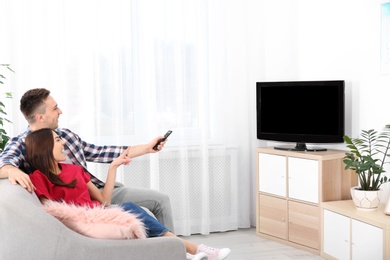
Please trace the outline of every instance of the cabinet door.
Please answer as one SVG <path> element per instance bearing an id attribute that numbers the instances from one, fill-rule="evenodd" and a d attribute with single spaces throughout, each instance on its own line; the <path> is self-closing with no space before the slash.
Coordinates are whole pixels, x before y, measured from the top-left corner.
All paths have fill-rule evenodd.
<path id="1" fill-rule="evenodd" d="M 318 203 L 318 188 L 319 170 L 318 161 L 314 160 L 288 157 L 288 171 L 289 193 L 289 197 L 295 199 L 306 201 L 314 203 Z"/>
<path id="2" fill-rule="evenodd" d="M 320 249 L 320 212 L 318 207 L 316 206 L 306 204 L 292 201 L 289 201 L 288 207 L 289 217 L 288 225 L 289 235 L 289 240 L 296 243 L 316 249 Z"/>
<path id="3" fill-rule="evenodd" d="M 352 259 L 355 260 L 378 259 L 383 259 L 383 231 L 382 229 L 360 221 L 352 219 Z"/>
<path id="4" fill-rule="evenodd" d="M 258 157 L 259 163 L 259 191 L 281 196 L 286 197 L 286 157 L 284 156 L 274 155 L 259 153 Z"/>
<path id="5" fill-rule="evenodd" d="M 285 199 L 278 198 L 266 195 L 259 194 L 259 208 L 260 206 L 259 215 L 259 231 L 262 233 L 277 237 L 283 239 L 287 240 L 287 203 Z"/>
<path id="6" fill-rule="evenodd" d="M 323 252 L 337 259 L 342 260 L 350 260 L 350 218 L 333 212 L 328 210 L 324 210 L 323 227 Z M 378 258 L 366 258 L 369 259 L 380 259 Z M 366 249 L 368 248 L 364 247 Z"/>

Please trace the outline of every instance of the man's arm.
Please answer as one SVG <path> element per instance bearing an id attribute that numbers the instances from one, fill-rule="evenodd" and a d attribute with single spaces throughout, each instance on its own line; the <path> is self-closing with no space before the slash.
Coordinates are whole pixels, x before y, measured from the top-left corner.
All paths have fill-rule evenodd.
<path id="1" fill-rule="evenodd" d="M 11 182 L 11 183 L 15 185 L 18 184 L 29 191 L 29 192 L 33 192 L 35 188 L 30 179 L 29 176 L 18 168 L 12 165 L 4 165 L 4 166 L 0 168 L 0 178 L 8 178 Z"/>
<path id="2" fill-rule="evenodd" d="M 24 154 L 25 148 L 24 139 L 30 131 L 28 128 L 25 132 L 11 139 L 7 144 L 4 150 L 0 155 L 0 178 L 7 178 L 14 184 L 19 184 L 30 192 L 34 192 L 34 186 L 31 181 L 28 175 L 19 168 L 19 166 L 24 166 L 25 170 L 28 170 L 26 164 L 24 164 L 25 160 Z"/>
<path id="3" fill-rule="evenodd" d="M 131 146 L 127 155 L 129 158 L 133 158 L 150 153 L 155 153 L 161 150 L 164 146 L 166 142 L 167 141 L 162 142 L 158 145 L 157 150 L 154 150 L 153 148 L 157 143 L 157 142 L 163 138 L 165 138 L 162 136 L 161 136 L 154 138 L 152 141 L 146 144 Z"/>
<path id="4" fill-rule="evenodd" d="M 71 153 L 68 155 L 74 164 L 80 165 L 86 168 L 86 161 L 91 162 L 107 163 L 111 163 L 113 159 L 118 157 L 123 151 L 130 146 L 101 146 L 85 142 L 78 135 L 70 130 L 65 128 L 57 129 L 60 136 L 66 141 L 66 145 L 67 149 L 69 149 Z M 158 150 L 154 150 L 153 148 L 157 143 L 160 140 L 165 137 L 161 136 L 158 136 L 146 144 L 132 146 L 127 156 L 130 158 L 133 158 L 150 153 L 155 153 L 161 150 L 165 146 L 166 141 L 162 142 L 158 146 Z"/>

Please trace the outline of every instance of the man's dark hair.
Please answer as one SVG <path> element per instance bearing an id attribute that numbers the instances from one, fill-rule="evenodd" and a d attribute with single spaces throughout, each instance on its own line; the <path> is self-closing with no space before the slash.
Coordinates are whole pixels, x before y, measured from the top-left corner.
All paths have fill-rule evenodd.
<path id="1" fill-rule="evenodd" d="M 35 115 L 38 113 L 44 113 L 46 108 L 44 102 L 50 94 L 50 91 L 46 89 L 42 88 L 36 88 L 34 89 L 28 90 L 22 97 L 20 101 L 20 109 L 24 116 L 26 120 L 30 123 L 36 122 L 35 121 Z"/>

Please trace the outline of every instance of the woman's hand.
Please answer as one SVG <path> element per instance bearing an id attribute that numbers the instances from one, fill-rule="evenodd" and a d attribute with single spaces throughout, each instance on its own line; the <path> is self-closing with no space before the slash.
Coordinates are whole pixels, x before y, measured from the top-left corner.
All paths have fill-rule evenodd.
<path id="1" fill-rule="evenodd" d="M 111 166 L 115 168 L 115 169 L 122 165 L 126 165 L 130 163 L 131 162 L 131 158 L 128 157 L 129 152 L 131 148 L 132 147 L 128 147 L 121 155 L 112 161 Z"/>
<path id="2" fill-rule="evenodd" d="M 128 147 L 122 154 L 112 161 L 109 167 L 108 173 L 107 176 L 106 183 L 101 194 L 100 191 L 95 187 L 91 187 L 94 186 L 91 181 L 86 185 L 89 185 L 89 191 L 92 199 L 96 199 L 97 200 L 101 203 L 106 206 L 109 206 L 111 202 L 112 195 L 115 183 L 116 173 L 116 171 L 119 166 L 129 164 L 131 160 L 128 156 L 129 151 L 131 147 Z M 98 192 L 94 191 L 97 190 Z"/>

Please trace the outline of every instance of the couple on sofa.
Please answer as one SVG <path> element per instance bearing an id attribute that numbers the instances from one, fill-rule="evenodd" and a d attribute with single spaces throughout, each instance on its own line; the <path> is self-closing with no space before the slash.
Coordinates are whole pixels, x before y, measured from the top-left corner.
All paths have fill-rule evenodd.
<path id="1" fill-rule="evenodd" d="M 158 228 L 160 236 L 176 236 L 169 230 L 173 231 L 173 224 L 169 197 L 156 191 L 141 189 L 131 189 L 122 185 L 113 187 L 115 178 L 112 178 L 105 184 L 89 173 L 86 168 L 86 161 L 90 161 L 107 163 L 111 162 L 110 168 L 113 173 L 108 176 L 115 176 L 115 169 L 122 164 L 130 163 L 130 158 L 160 151 L 164 146 L 165 142 L 161 142 L 156 151 L 152 148 L 162 137 L 155 138 L 149 143 L 130 147 L 122 146 L 98 146 L 84 142 L 80 137 L 68 129 L 58 128 L 58 119 L 62 112 L 48 90 L 40 88 L 27 91 L 20 100 L 20 109 L 28 122 L 29 128 L 25 132 L 14 138 L 8 143 L 4 151 L 0 156 L 0 178 L 7 178 L 14 184 L 19 184 L 30 192 L 36 191 L 35 184 L 25 172 L 30 174 L 35 170 L 45 170 L 32 167 L 31 162 L 36 162 L 40 159 L 39 155 L 29 155 L 26 151 L 25 138 L 41 128 L 46 134 L 41 137 L 45 140 L 51 138 L 52 147 L 47 147 L 53 154 L 51 162 L 45 160 L 52 173 L 60 168 L 56 168 L 68 164 L 79 165 L 75 168 L 81 169 L 80 174 L 86 174 L 74 185 L 83 185 L 88 188 L 89 196 L 100 204 L 120 204 L 127 205 L 126 209 L 136 213 L 147 228 Z M 230 252 L 230 248 L 218 249 L 196 244 L 183 240 L 187 251 L 187 259 L 225 259 Z M 151 210 L 158 219 L 151 217 L 139 206 L 143 206 Z M 42 139 L 37 138 L 37 142 L 31 142 L 31 146 L 41 147 Z M 56 141 L 62 146 L 61 151 L 55 150 Z M 63 188 L 65 182 L 59 178 L 59 188 Z M 42 199 L 53 195 L 47 192 L 45 197 L 37 193 Z M 59 155 L 59 159 L 53 156 L 56 151 Z M 49 131 L 51 135 L 47 135 L 47 130 L 55 130 L 55 132 Z M 45 183 L 52 185 L 52 180 Z M 43 167 L 42 163 L 38 163 L 39 167 Z M 65 164 L 58 164 L 60 161 Z"/>

